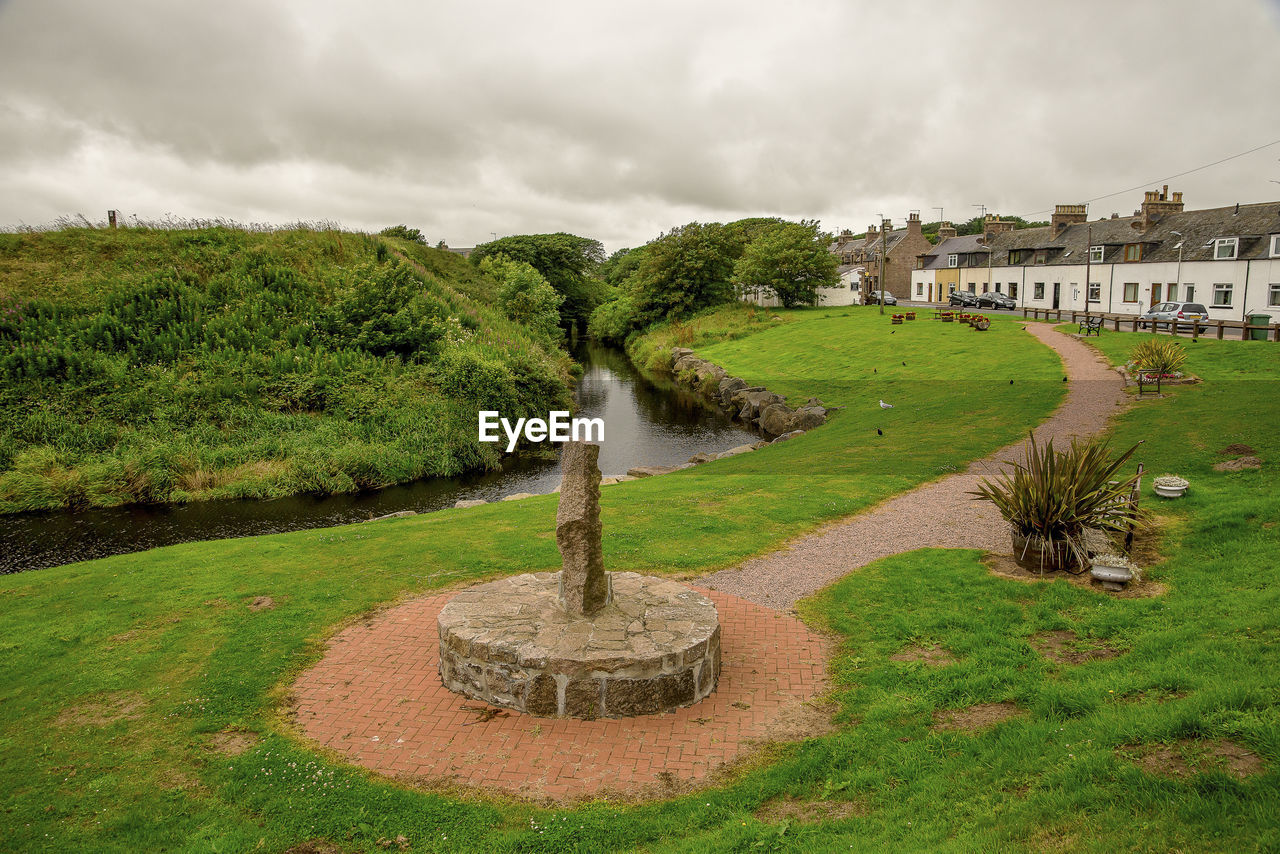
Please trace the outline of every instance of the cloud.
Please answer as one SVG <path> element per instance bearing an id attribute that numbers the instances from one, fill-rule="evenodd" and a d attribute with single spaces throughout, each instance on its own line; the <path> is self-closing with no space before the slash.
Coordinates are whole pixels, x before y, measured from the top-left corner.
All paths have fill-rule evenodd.
<path id="1" fill-rule="evenodd" d="M 460 246 L 511 233 L 566 230 L 603 239 L 609 247 L 636 245 L 681 222 L 775 214 L 861 229 L 880 212 L 899 220 L 910 210 L 942 205 L 950 219 L 968 218 L 978 202 L 1003 213 L 1032 213 L 1196 166 L 1280 136 L 1257 82 L 1280 79 L 1275 0 L 1230 0 L 1215 7 L 1212 35 L 1196 2 L 1083 3 L 1034 10 L 1008 2 L 910 6 L 837 2 L 585 3 L 260 3 L 178 4 L 157 0 L 86 4 L 62 0 L 13 0 L 0 6 L 0 222 L 38 222 L 81 209 L 96 218 L 109 206 L 140 213 L 282 221 L 324 218 L 365 229 L 403 221 Z M 1179 181 L 1192 207 L 1275 197 L 1275 149 Z M 1136 194 L 1104 203 L 1122 212 L 1137 204 Z"/>

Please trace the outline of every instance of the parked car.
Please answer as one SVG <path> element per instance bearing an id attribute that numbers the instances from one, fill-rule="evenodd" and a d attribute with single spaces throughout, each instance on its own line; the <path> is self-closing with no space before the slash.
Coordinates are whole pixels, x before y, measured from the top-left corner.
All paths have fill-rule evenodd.
<path id="1" fill-rule="evenodd" d="M 1143 328 L 1158 329 L 1162 327 L 1172 329 L 1176 322 L 1177 327 L 1190 329 L 1193 325 L 1197 325 L 1200 332 L 1208 331 L 1207 325 L 1195 323 L 1208 319 L 1208 313 L 1204 304 L 1180 302 L 1168 302 L 1155 305 L 1139 316 L 1138 325 Z"/>
<path id="2" fill-rule="evenodd" d="M 882 300 L 884 305 L 897 305 L 898 300 L 891 292 L 874 290 L 869 293 L 867 300 L 867 304 L 879 304 Z"/>
<path id="3" fill-rule="evenodd" d="M 991 291 L 978 296 L 976 301 L 977 307 L 989 307 L 995 309 L 1012 309 L 1017 307 L 1016 300 L 1001 292 Z"/>
<path id="4" fill-rule="evenodd" d="M 950 306 L 975 307 L 979 304 L 977 298 L 972 292 L 966 291 L 952 291 L 949 296 L 948 301 Z"/>

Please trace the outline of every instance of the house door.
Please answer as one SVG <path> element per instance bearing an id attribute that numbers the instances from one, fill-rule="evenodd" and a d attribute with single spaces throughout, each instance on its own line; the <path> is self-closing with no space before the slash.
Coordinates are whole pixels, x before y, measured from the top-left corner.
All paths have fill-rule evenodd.
<path id="1" fill-rule="evenodd" d="M 1053 286 L 1053 291 L 1052 308 L 1056 309 L 1060 308 L 1060 296 L 1061 284 L 1055 282 Z"/>

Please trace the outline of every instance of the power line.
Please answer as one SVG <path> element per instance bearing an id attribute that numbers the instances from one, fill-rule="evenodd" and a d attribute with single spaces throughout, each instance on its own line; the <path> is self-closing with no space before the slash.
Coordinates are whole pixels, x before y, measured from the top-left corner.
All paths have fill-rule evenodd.
<path id="1" fill-rule="evenodd" d="M 1126 189 L 1085 200 L 1085 204 L 1090 204 L 1094 202 L 1142 189 L 1155 184 L 1159 184 L 1207 169 L 1279 144 L 1280 138 L 1250 149 L 1176 174 L 1161 178 L 1157 178 Z M 1024 219 L 1040 214 L 1052 212 L 1052 208 L 1023 215 Z"/>

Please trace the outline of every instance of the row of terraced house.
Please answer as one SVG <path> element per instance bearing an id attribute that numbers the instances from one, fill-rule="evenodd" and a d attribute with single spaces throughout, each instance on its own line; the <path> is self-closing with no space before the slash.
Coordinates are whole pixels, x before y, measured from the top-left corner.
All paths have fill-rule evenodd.
<path id="1" fill-rule="evenodd" d="M 885 273 L 886 289 L 902 300 L 943 302 L 957 289 L 979 294 L 995 290 L 1009 295 L 1022 307 L 1130 314 L 1139 314 L 1162 302 L 1199 302 L 1208 307 L 1210 319 L 1243 320 L 1256 313 L 1280 314 L 1280 201 L 1187 211 L 1180 192 L 1170 194 L 1167 188 L 1148 192 L 1134 216 L 1089 220 L 1085 204 L 1058 205 L 1048 226 L 1015 230 L 1014 223 L 988 214 L 981 235 L 959 236 L 944 222 L 937 244 L 917 253 L 909 275 Z M 850 277 L 875 272 L 871 266 L 849 272 Z M 891 237 L 886 262 L 895 253 Z"/>

